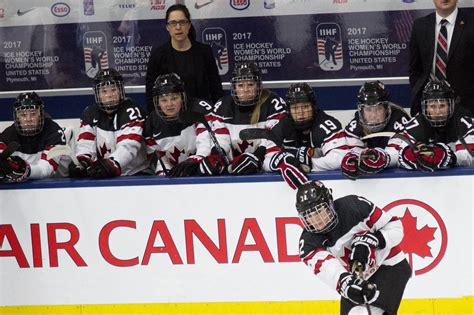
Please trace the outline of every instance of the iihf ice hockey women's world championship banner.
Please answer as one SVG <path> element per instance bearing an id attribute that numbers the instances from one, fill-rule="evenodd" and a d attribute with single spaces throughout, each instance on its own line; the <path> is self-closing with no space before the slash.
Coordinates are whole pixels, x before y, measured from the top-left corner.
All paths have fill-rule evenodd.
<path id="1" fill-rule="evenodd" d="M 266 81 L 342 79 L 376 77 L 407 77 L 408 45 L 413 19 L 433 11 L 432 0 L 192 0 L 84 0 L 80 1 L 62 0 L 30 0 L 26 1 L 0 1 L 0 91 L 7 91 L 90 87 L 91 78 L 102 68 L 113 67 L 124 73 L 126 86 L 144 85 L 147 61 L 153 47 L 159 45 L 168 39 L 164 20 L 166 9 L 175 3 L 185 3 L 190 10 L 197 33 L 197 39 L 211 45 L 223 82 L 229 81 L 230 73 L 235 63 L 243 61 L 255 61 L 262 70 Z M 474 7 L 472 1 L 462 0 L 458 3 L 462 7 Z"/>

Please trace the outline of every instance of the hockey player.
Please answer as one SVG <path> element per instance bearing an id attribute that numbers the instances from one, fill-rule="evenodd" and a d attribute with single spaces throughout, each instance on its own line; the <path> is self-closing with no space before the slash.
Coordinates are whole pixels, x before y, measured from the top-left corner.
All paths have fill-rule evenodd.
<path id="1" fill-rule="evenodd" d="M 231 77 L 231 95 L 225 96 L 215 104 L 213 113 L 209 115 L 219 143 L 227 154 L 230 164 L 227 170 L 231 175 L 242 175 L 255 173 L 261 170 L 268 171 L 280 171 L 285 181 L 294 189 L 308 180 L 297 167 L 298 163 L 292 155 L 286 152 L 282 152 L 272 141 L 262 140 L 242 141 L 239 136 L 240 131 L 247 128 L 261 128 L 271 130 L 286 114 L 284 100 L 271 91 L 262 88 L 262 82 L 260 72 L 255 63 L 242 63 L 236 65 Z"/>
<path id="2" fill-rule="evenodd" d="M 422 93 L 422 102 L 421 106 L 422 112 L 410 120 L 405 126 L 401 134 L 404 140 L 400 146 L 399 163 L 405 169 L 431 172 L 456 166 L 473 166 L 474 134 L 474 128 L 470 117 L 459 115 L 455 109 L 455 94 L 447 81 L 430 80 L 426 85 Z"/>
<path id="3" fill-rule="evenodd" d="M 53 176 L 58 168 L 59 158 L 51 159 L 47 159 L 47 153 L 57 145 L 63 145 L 66 143 L 63 129 L 48 117 L 45 117 L 43 100 L 34 92 L 19 94 L 15 101 L 13 113 L 14 123 L 3 131 L 0 136 L 0 182 L 21 182 L 30 178 L 35 179 L 47 178 Z M 1 154 L 10 145 L 15 142 L 21 146 L 10 155 Z"/>
<path id="4" fill-rule="evenodd" d="M 155 110 L 148 116 L 145 122 L 144 136 L 147 147 L 147 155 L 151 159 L 156 175 L 163 176 L 169 175 L 175 177 L 198 175 L 212 175 L 211 170 L 203 162 L 203 157 L 208 156 L 209 152 L 196 151 L 197 147 L 208 148 L 208 145 L 196 145 L 207 131 L 201 124 L 186 123 L 179 120 L 179 115 L 188 109 L 205 115 L 212 110 L 212 105 L 205 101 L 196 98 L 188 99 L 185 91 L 184 84 L 178 75 L 173 73 L 157 76 L 153 90 L 153 101 Z M 223 163 L 219 163 L 221 170 L 215 171 L 220 173 L 223 169 Z"/>
<path id="5" fill-rule="evenodd" d="M 354 180 L 363 175 L 369 175 L 377 173 L 388 167 L 393 167 L 397 166 L 398 160 L 398 147 L 400 140 L 389 140 L 391 135 L 402 130 L 404 124 L 410 119 L 408 114 L 400 107 L 389 101 L 389 94 L 381 81 L 372 81 L 370 82 L 365 82 L 359 91 L 358 96 L 358 109 L 354 117 L 345 128 L 345 132 L 349 149 L 342 160 L 341 167 L 343 174 L 350 179 Z M 366 136 L 374 135 L 374 138 L 362 139 Z M 381 132 L 389 132 L 385 135 Z"/>
<path id="6" fill-rule="evenodd" d="M 341 124 L 337 119 L 329 115 L 317 107 L 316 100 L 312 89 L 307 83 L 297 83 L 290 86 L 286 96 L 287 111 L 291 114 L 283 118 L 272 130 L 275 135 L 284 146 L 284 150 L 291 153 L 299 160 L 301 167 L 304 171 L 321 171 L 339 169 L 342 159 L 347 149 L 347 144 Z"/>
<path id="7" fill-rule="evenodd" d="M 318 278 L 341 295 L 340 314 L 367 314 L 366 307 L 370 308 L 372 314 L 396 314 L 406 285 L 411 275 L 411 269 L 399 245 L 403 238 L 403 227 L 399 219 L 388 214 L 363 197 L 354 195 L 350 195 L 333 200 L 331 190 L 327 188 L 319 181 L 314 181 L 305 184 L 298 189 L 296 197 L 296 207 L 304 228 L 300 240 L 300 258 Z"/>
<path id="8" fill-rule="evenodd" d="M 80 125 L 80 132 L 76 144 L 76 155 L 81 165 L 69 164 L 69 173 L 71 177 L 81 177 L 104 178 L 128 175 L 132 175 L 143 170 L 148 166 L 146 161 L 142 135 L 144 121 L 140 109 L 132 103 L 132 101 L 124 96 L 123 77 L 114 69 L 105 69 L 98 72 L 94 79 L 94 88 L 96 103 L 85 108 L 81 114 Z"/>

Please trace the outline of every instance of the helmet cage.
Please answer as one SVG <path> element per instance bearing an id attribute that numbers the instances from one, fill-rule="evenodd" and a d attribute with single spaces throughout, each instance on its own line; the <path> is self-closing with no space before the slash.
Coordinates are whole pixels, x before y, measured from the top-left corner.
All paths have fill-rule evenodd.
<path id="1" fill-rule="evenodd" d="M 179 120 L 179 114 L 187 110 L 187 102 L 186 93 L 183 91 L 176 91 L 174 92 L 170 91 L 169 93 L 165 93 L 160 95 L 154 95 L 153 98 L 153 102 L 155 110 L 156 113 L 165 121 L 169 122 L 173 122 Z M 169 116 L 165 114 L 160 105 L 159 102 L 160 97 L 168 96 L 174 94 L 179 94 L 181 97 L 182 102 L 180 110 L 176 116 Z"/>
<path id="2" fill-rule="evenodd" d="M 240 106 L 247 107 L 254 106 L 261 97 L 262 89 L 262 84 L 260 76 L 255 74 L 247 74 L 249 75 L 244 75 L 232 77 L 231 82 L 231 95 L 235 103 Z M 256 92 L 254 97 L 250 99 L 246 100 L 241 100 L 237 94 L 237 84 L 244 81 L 252 81 L 256 83 Z"/>
<path id="3" fill-rule="evenodd" d="M 25 136 L 33 136 L 38 134 L 42 131 L 44 124 L 44 107 L 42 102 L 39 104 L 34 102 L 24 101 L 18 106 L 15 106 L 14 111 L 14 124 L 17 131 L 20 135 Z M 34 112 L 33 111 L 38 112 L 39 116 L 39 121 L 34 125 L 25 127 L 21 124 L 20 120 L 20 116 L 22 112 Z"/>
<path id="4" fill-rule="evenodd" d="M 321 203 L 314 204 L 308 209 L 299 213 L 299 217 L 305 228 L 308 232 L 317 233 L 326 233 L 332 230 L 339 222 L 338 218 L 334 209 L 334 205 L 332 200 L 328 200 Z M 318 222 L 321 224 L 316 224 L 313 222 Z"/>
<path id="5" fill-rule="evenodd" d="M 426 98 L 428 99 L 423 99 L 421 103 L 422 105 L 422 114 L 432 127 L 442 127 L 446 126 L 447 122 L 452 116 L 454 112 L 454 106 L 455 102 L 454 98 Z M 434 101 L 438 103 L 445 100 L 446 100 L 448 104 L 448 112 L 446 117 L 441 119 L 432 117 L 429 113 L 428 110 L 428 104 Z"/>
<path id="6" fill-rule="evenodd" d="M 288 91 L 286 97 L 287 108 L 289 109 L 290 117 L 293 121 L 296 129 L 304 131 L 310 128 L 313 122 L 316 109 L 316 103 L 313 90 L 310 86 L 305 83 L 298 83 L 290 86 Z M 311 115 L 305 110 L 306 115 L 305 119 L 300 120 L 296 121 L 293 116 L 292 112 L 292 108 L 297 104 L 301 104 L 302 103 L 311 103 Z"/>
<path id="7" fill-rule="evenodd" d="M 105 80 L 96 84 L 94 88 L 95 95 L 95 99 L 100 109 L 108 114 L 111 114 L 115 112 L 124 98 L 124 91 L 122 82 L 119 80 Z M 107 86 L 115 87 L 119 92 L 119 100 L 106 103 L 102 102 L 100 96 L 100 92 L 103 87 L 109 87 Z"/>
<path id="8" fill-rule="evenodd" d="M 391 108 L 388 101 L 382 101 L 384 102 L 379 102 L 371 104 L 367 103 L 358 103 L 358 108 L 359 120 L 362 126 L 366 129 L 372 133 L 381 131 L 385 128 L 389 121 L 391 116 Z M 383 105 L 385 109 L 385 118 L 380 122 L 369 122 L 365 117 L 363 111 L 367 108 L 379 106 L 379 105 Z"/>

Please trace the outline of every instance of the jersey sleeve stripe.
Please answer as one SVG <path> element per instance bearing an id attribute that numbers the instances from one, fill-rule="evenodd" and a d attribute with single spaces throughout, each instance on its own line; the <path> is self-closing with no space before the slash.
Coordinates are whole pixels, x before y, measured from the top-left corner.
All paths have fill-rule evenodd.
<path id="1" fill-rule="evenodd" d="M 280 120 L 287 115 L 285 114 L 287 113 L 281 112 L 280 113 L 276 113 L 268 116 L 267 119 L 268 120 L 275 119 Z"/>
<path id="2" fill-rule="evenodd" d="M 7 146 L 5 143 L 1 142 L 0 145 L 0 150 L 4 150 L 8 147 Z"/>
<path id="3" fill-rule="evenodd" d="M 96 139 L 96 135 L 93 134 L 88 132 L 84 132 L 79 135 L 78 140 L 89 140 L 94 141 Z"/>
<path id="4" fill-rule="evenodd" d="M 466 147 L 462 144 L 457 144 L 455 147 L 456 151 L 465 150 L 466 150 Z M 468 144 L 466 145 L 470 148 L 468 149 L 474 150 L 474 144 Z"/>
<path id="5" fill-rule="evenodd" d="M 46 161 L 52 166 L 55 171 L 56 171 L 59 165 L 52 159 L 47 160 L 47 155 L 44 153 L 41 154 L 41 159 Z"/>
<path id="6" fill-rule="evenodd" d="M 200 135 L 202 133 L 206 131 L 206 128 L 196 128 L 196 135 Z"/>
<path id="7" fill-rule="evenodd" d="M 382 211 L 380 208 L 376 207 L 375 207 L 371 214 L 370 213 L 369 219 L 366 223 L 369 228 L 372 228 L 380 218 L 382 215 Z"/>
<path id="8" fill-rule="evenodd" d="M 134 127 L 142 127 L 143 129 L 144 125 L 144 122 L 142 121 L 133 121 L 131 122 L 130 122 L 124 125 L 121 129 L 129 128 Z"/>
<path id="9" fill-rule="evenodd" d="M 157 144 L 155 140 L 152 138 L 149 138 L 145 139 L 145 141 L 146 145 L 151 146 L 155 145 Z"/>
<path id="10" fill-rule="evenodd" d="M 220 129 L 216 129 L 215 132 L 217 134 L 225 134 L 229 135 L 230 133 L 228 129 L 226 128 L 218 128 Z"/>
<path id="11" fill-rule="evenodd" d="M 128 134 L 126 135 L 122 135 L 117 138 L 117 143 L 118 143 L 125 140 L 133 140 L 139 142 L 141 142 L 143 138 L 142 137 L 141 135 L 133 134 Z"/>

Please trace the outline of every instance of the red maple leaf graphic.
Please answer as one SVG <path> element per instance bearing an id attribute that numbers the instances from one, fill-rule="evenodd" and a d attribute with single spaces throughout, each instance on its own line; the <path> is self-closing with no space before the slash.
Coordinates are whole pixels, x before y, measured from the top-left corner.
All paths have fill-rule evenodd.
<path id="1" fill-rule="evenodd" d="M 174 165 L 178 163 L 180 155 L 185 153 L 184 149 L 182 150 L 177 149 L 179 148 L 174 147 L 174 151 L 169 153 L 169 154 L 172 158 L 172 164 L 174 164 Z"/>
<path id="2" fill-rule="evenodd" d="M 111 150 L 107 148 L 105 141 L 102 146 L 98 148 L 97 154 L 99 159 L 105 158 L 103 157 L 109 152 L 111 152 Z"/>
<path id="3" fill-rule="evenodd" d="M 253 146 L 253 142 L 251 143 L 248 142 L 244 140 L 240 143 L 237 143 L 237 144 L 239 148 L 240 152 L 238 150 L 234 149 L 233 150 L 233 155 L 234 157 L 239 155 L 245 152 L 246 150 L 249 146 Z"/>
<path id="4" fill-rule="evenodd" d="M 422 258 L 428 257 L 432 257 L 431 248 L 428 243 L 434 240 L 434 234 L 437 228 L 430 227 L 426 225 L 421 228 L 422 229 L 417 229 L 417 218 L 413 217 L 408 208 L 407 208 L 401 220 L 403 225 L 404 231 L 404 236 L 400 244 L 400 248 L 409 256 L 409 262 L 413 269 L 412 263 L 412 259 L 413 253 Z"/>
<path id="5" fill-rule="evenodd" d="M 344 255 L 340 258 L 342 259 L 345 265 L 344 267 L 348 270 L 350 269 L 349 264 L 349 258 L 351 254 L 351 249 L 344 247 Z"/>

